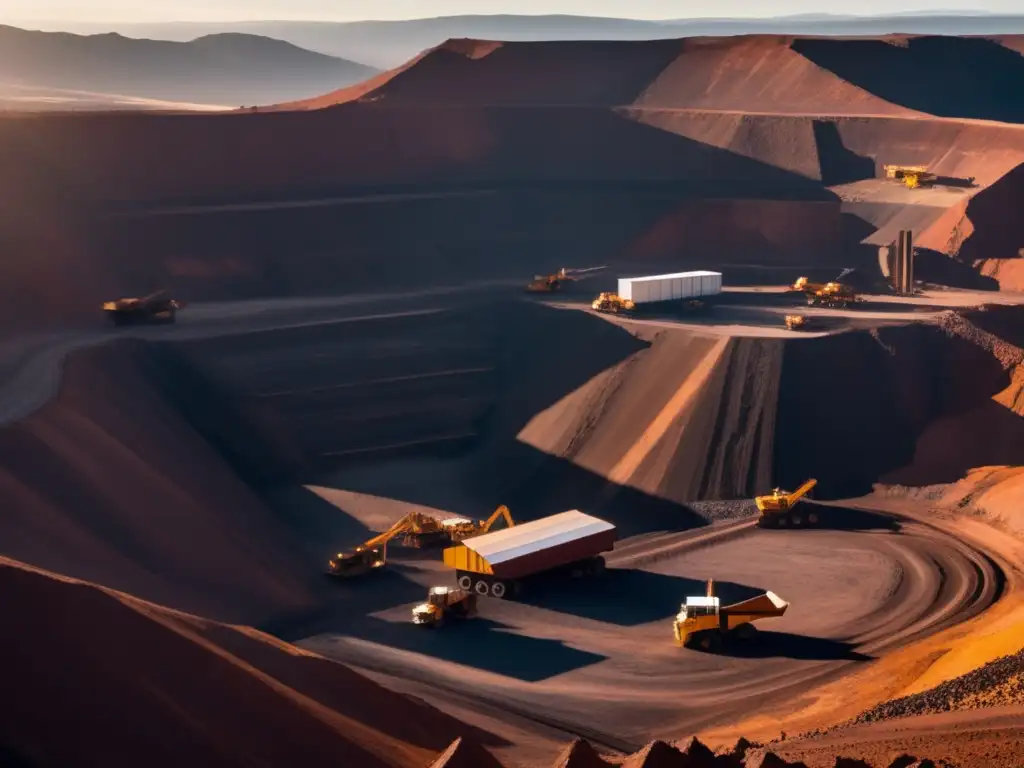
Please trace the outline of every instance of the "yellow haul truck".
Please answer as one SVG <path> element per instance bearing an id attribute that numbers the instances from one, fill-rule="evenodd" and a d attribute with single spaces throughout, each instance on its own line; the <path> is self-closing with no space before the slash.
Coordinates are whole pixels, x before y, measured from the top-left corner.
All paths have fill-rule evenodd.
<path id="1" fill-rule="evenodd" d="M 781 617 L 786 611 L 789 604 L 771 591 L 732 605 L 723 607 L 714 592 L 714 581 L 708 579 L 706 596 L 688 597 L 673 622 L 675 641 L 681 647 L 696 647 L 708 651 L 718 650 L 725 636 L 734 636 L 740 639 L 750 639 L 758 632 L 752 622 L 759 619 Z"/>
<path id="2" fill-rule="evenodd" d="M 795 491 L 791 492 L 776 488 L 769 494 L 756 497 L 754 501 L 761 515 L 758 521 L 758 526 L 764 528 L 786 527 L 790 524 L 794 527 L 800 527 L 805 524 L 814 525 L 818 522 L 818 515 L 812 510 L 805 515 L 793 510 L 797 503 L 812 489 L 816 486 L 817 480 L 812 478 L 808 480 Z"/>
<path id="3" fill-rule="evenodd" d="M 430 628 L 441 626 L 448 617 L 467 619 L 477 615 L 477 594 L 463 589 L 459 589 L 443 586 L 436 586 L 429 589 L 427 601 L 412 608 L 412 619 L 414 624 Z"/>

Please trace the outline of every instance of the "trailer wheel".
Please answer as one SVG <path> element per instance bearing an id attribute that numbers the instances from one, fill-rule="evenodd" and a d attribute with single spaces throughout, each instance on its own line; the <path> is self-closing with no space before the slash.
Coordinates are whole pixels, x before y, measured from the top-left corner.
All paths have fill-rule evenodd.
<path id="1" fill-rule="evenodd" d="M 473 588 L 475 592 L 479 595 L 483 596 L 487 596 L 490 590 L 489 585 L 486 581 L 481 581 L 476 582 Z"/>
<path id="2" fill-rule="evenodd" d="M 800 527 L 802 522 L 802 518 L 798 515 L 794 515 L 792 519 L 794 528 L 795 527 Z"/>
<path id="3" fill-rule="evenodd" d="M 491 585 L 490 591 L 492 596 L 499 599 L 503 598 L 506 593 L 506 588 L 503 582 L 496 582 Z"/>
<path id="4" fill-rule="evenodd" d="M 818 520 L 818 516 L 813 512 L 809 514 L 807 519 L 809 524 L 817 524 Z"/>
<path id="5" fill-rule="evenodd" d="M 457 583 L 460 588 L 468 591 L 473 588 L 473 581 L 471 577 L 467 575 L 462 575 L 458 577 Z"/>
<path id="6" fill-rule="evenodd" d="M 748 640 L 753 638 L 757 633 L 757 628 L 751 623 L 748 622 L 740 625 L 736 630 L 736 636 L 742 640 Z"/>

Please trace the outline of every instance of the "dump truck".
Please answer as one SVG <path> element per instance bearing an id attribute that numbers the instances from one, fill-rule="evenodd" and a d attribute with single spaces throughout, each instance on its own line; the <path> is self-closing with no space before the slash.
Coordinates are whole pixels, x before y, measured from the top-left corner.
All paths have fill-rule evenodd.
<path id="1" fill-rule="evenodd" d="M 808 322 L 806 316 L 802 315 L 785 315 L 785 325 L 788 330 L 806 330 L 808 326 Z"/>
<path id="2" fill-rule="evenodd" d="M 467 619 L 477 615 L 477 595 L 470 591 L 443 586 L 430 587 L 428 592 L 427 601 L 416 606 L 412 610 L 412 622 L 417 625 L 432 628 L 441 626 L 448 617 Z"/>
<path id="3" fill-rule="evenodd" d="M 148 323 L 176 323 L 176 313 L 185 306 L 185 302 L 170 298 L 165 291 L 161 290 L 140 298 L 130 297 L 103 302 L 102 309 L 115 325 L 139 324 Z"/>
<path id="4" fill-rule="evenodd" d="M 384 532 L 371 538 L 348 552 L 341 552 L 329 560 L 327 573 L 331 576 L 346 577 L 361 575 L 385 566 L 387 562 L 387 544 L 397 538 L 402 546 L 413 548 L 423 548 L 446 545 L 488 532 L 497 521 L 503 519 L 509 527 L 516 525 L 507 507 L 502 504 L 486 521 L 476 521 L 463 517 L 456 517 L 440 519 L 424 513 L 414 511 L 406 515 Z"/>
<path id="5" fill-rule="evenodd" d="M 894 165 L 884 165 L 884 171 L 886 178 L 902 182 L 909 189 L 914 189 L 923 186 L 930 186 L 938 181 L 937 174 L 930 172 L 926 166 Z"/>
<path id="6" fill-rule="evenodd" d="M 687 597 L 673 621 L 673 630 L 676 643 L 681 647 L 696 647 L 708 651 L 717 650 L 728 636 L 745 640 L 756 636 L 757 629 L 752 622 L 760 619 L 781 617 L 787 610 L 789 604 L 771 591 L 729 606 L 721 606 L 719 597 L 715 595 L 713 579 L 709 579 L 705 596 Z"/>
<path id="7" fill-rule="evenodd" d="M 548 275 L 535 275 L 533 279 L 526 287 L 526 292 L 541 293 L 559 292 L 567 282 L 582 280 L 592 276 L 595 272 L 605 269 L 605 266 L 582 269 L 574 269 L 562 268 L 556 273 Z"/>
<path id="8" fill-rule="evenodd" d="M 777 488 L 773 489 L 772 493 L 756 497 L 754 502 L 761 514 L 757 525 L 764 528 L 793 527 L 800 527 L 818 524 L 818 515 L 811 509 L 805 514 L 793 509 L 809 491 L 815 487 L 817 480 L 812 478 L 803 483 L 797 490 L 790 492 Z"/>
<path id="9" fill-rule="evenodd" d="M 469 538 L 443 552 L 444 564 L 455 570 L 458 587 L 482 596 L 505 598 L 521 594 L 526 581 L 539 575 L 560 571 L 574 578 L 596 575 L 604 570 L 605 562 L 602 553 L 612 550 L 617 537 L 617 528 L 611 523 L 576 510 L 570 510 L 503 530 Z"/>
<path id="10" fill-rule="evenodd" d="M 722 273 L 707 271 L 692 271 L 678 273 L 618 279 L 618 290 L 614 293 L 601 294 L 592 304 L 592 308 L 599 311 L 616 313 L 626 311 L 639 311 L 649 309 L 682 309 L 688 311 L 696 311 L 707 308 L 709 300 L 722 292 Z"/>

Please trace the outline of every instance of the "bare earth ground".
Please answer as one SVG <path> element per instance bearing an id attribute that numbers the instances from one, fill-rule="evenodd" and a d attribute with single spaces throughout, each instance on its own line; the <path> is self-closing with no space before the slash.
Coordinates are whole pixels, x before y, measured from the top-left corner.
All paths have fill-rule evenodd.
<path id="1" fill-rule="evenodd" d="M 897 530 L 879 519 L 859 530 L 820 530 L 793 534 L 756 530 L 742 517 L 688 532 L 701 518 L 644 517 L 635 511 L 644 499 L 622 491 L 584 506 L 617 521 L 624 533 L 603 584 L 553 589 L 531 604 L 488 601 L 479 620 L 434 634 L 419 632 L 408 623 L 409 609 L 431 585 L 450 579 L 432 557 L 410 559 L 398 552 L 393 568 L 374 582 L 335 585 L 325 603 L 324 584 L 311 584 L 326 551 L 357 543 L 361 530 L 378 530 L 413 506 L 484 516 L 491 498 L 467 478 L 481 473 L 475 462 L 454 458 L 356 465 L 318 477 L 316 499 L 328 502 L 337 520 L 298 540 L 300 505 L 291 512 L 292 533 L 267 518 L 259 500 L 249 499 L 250 539 L 243 545 L 226 539 L 189 566 L 185 536 L 162 554 L 162 568 L 188 567 L 190 580 L 170 579 L 167 602 L 195 601 L 218 560 L 240 554 L 264 564 L 279 536 L 277 578 L 248 595 L 245 580 L 223 586 L 222 595 L 202 595 L 210 612 L 250 599 L 248 610 L 285 639 L 343 662 L 509 742 L 494 749 L 509 765 L 547 759 L 573 734 L 584 734 L 606 749 L 630 751 L 656 736 L 737 734 L 764 738 L 824 723 L 841 711 L 828 697 L 840 694 L 851 716 L 881 699 L 962 668 L 934 672 L 936 655 L 950 644 L 1016 625 L 1017 575 L 1001 554 L 1004 540 L 904 519 Z M 45 401 L 58 389 L 65 355 L 116 337 L 212 344 L 207 355 L 219 356 L 224 382 L 247 382 L 257 396 L 305 397 L 323 383 L 312 380 L 295 392 L 281 391 L 289 366 L 311 357 L 313 347 L 295 348 L 296 333 L 308 336 L 325 362 L 358 360 L 340 380 L 330 367 L 318 372 L 333 387 L 373 381 L 363 412 L 410 393 L 392 371 L 409 371 L 408 357 L 391 358 L 377 342 L 355 356 L 366 329 L 396 327 L 392 350 L 408 356 L 431 336 L 403 336 L 407 324 L 423 334 L 458 301 L 458 289 L 389 297 L 354 297 L 312 302 L 193 305 L 183 312 L 178 327 L 120 331 L 86 330 L 43 336 L 7 344 L 6 418 L 44 443 L 83 418 L 83 408 L 118 381 L 91 379 L 92 401 L 70 392 L 62 395 L 64 414 Z M 718 349 L 733 325 L 752 340 L 781 333 L 773 327 L 793 297 L 736 291 L 710 319 L 681 323 L 672 318 L 638 321 L 589 317 L 588 329 L 657 325 L 615 344 L 648 343 L 638 364 L 663 373 L 661 389 L 610 388 L 599 396 L 605 415 L 622 414 L 619 444 L 607 443 L 573 403 L 589 389 L 549 404 L 548 422 L 497 415 L 518 430 L 532 431 L 532 444 L 560 456 L 577 455 L 628 490 L 694 497 L 660 479 L 685 459 L 664 455 L 662 445 L 678 441 L 680 424 L 717 440 L 731 428 L 697 421 L 690 401 L 705 403 L 712 392 L 742 392 L 746 376 L 729 377 L 730 366 L 754 365 L 742 346 Z M 769 588 L 793 603 L 785 619 L 765 624 L 759 645 L 714 657 L 673 646 L 668 620 L 688 594 L 699 594 L 712 576 L 726 599 Z M 977 297 L 945 295 L 910 301 L 917 310 L 828 312 L 847 328 L 932 320 L 945 308 Z M 456 357 L 425 356 L 417 381 L 433 381 L 457 368 L 460 382 L 491 364 L 470 344 L 453 347 Z M 512 512 L 522 518 L 562 510 L 573 494 L 540 482 Z M 7 479 L 16 492 L 12 509 L 27 512 L 45 484 L 22 473 L 16 462 Z M 748 454 L 732 451 L 710 462 L 699 475 L 727 488 Z M 419 396 L 462 407 L 471 391 L 427 389 Z M 792 718 L 757 720 L 757 713 L 802 695 Z M 125 590 L 143 583 L 128 569 L 95 576 Z M 90 451 L 84 433 L 69 433 L 65 462 Z M 386 427 L 368 431 L 361 413 L 350 416 L 368 441 L 396 439 Z M 188 483 L 185 461 L 158 470 L 171 483 Z M 199 506 L 181 499 L 213 523 L 223 490 Z M 140 425 L 119 437 L 137 453 L 147 430 Z M 673 373 L 666 362 L 685 347 L 692 368 Z M 62 562 L 54 543 L 25 559 Z M 117 545 L 126 556 L 146 562 L 130 536 Z M 737 393 L 737 425 L 749 416 L 747 398 Z M 562 301 L 565 321 L 591 316 Z M 93 411 L 89 419 L 110 437 L 119 435 Z M 859 697 L 849 697 L 849 674 L 864 682 Z M 75 525 L 61 499 L 50 499 L 51 508 Z M 89 493 L 97 491 L 102 474 L 87 470 Z M 732 395 L 722 393 L 717 410 L 728 414 Z M 971 663 L 998 650 L 991 642 Z M 181 439 L 174 431 L 163 433 L 167 445 Z M 140 465 L 122 470 L 144 476 Z M 146 582 L 148 594 L 165 587 Z M 8 456 L 23 449 L 11 441 Z M 131 517 L 131 500 L 119 513 Z M 252 573 L 242 560 L 234 570 Z M 339 438 L 354 434 L 341 424 Z"/>

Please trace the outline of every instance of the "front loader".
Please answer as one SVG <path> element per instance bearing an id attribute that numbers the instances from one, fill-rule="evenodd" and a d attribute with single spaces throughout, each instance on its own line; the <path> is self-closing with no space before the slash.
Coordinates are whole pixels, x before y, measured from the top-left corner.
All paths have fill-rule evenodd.
<path id="1" fill-rule="evenodd" d="M 412 620 L 414 624 L 430 628 L 440 627 L 448 617 L 467 619 L 477 615 L 477 595 L 466 590 L 442 586 L 436 586 L 429 589 L 427 601 L 418 605 L 412 609 Z"/>

